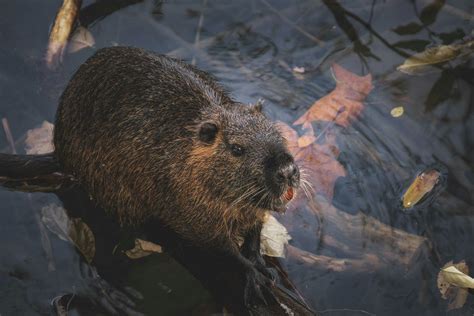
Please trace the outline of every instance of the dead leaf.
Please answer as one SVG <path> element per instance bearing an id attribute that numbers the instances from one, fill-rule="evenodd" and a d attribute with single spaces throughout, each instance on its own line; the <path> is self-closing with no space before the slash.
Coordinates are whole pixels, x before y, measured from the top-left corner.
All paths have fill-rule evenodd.
<path id="1" fill-rule="evenodd" d="M 431 66 L 440 64 L 458 59 L 462 62 L 462 58 L 468 57 L 474 50 L 474 40 L 463 44 L 443 45 L 431 47 L 420 53 L 414 55 L 405 60 L 403 64 L 397 67 L 397 70 L 410 75 L 421 74 L 429 72 L 431 70 L 437 70 Z"/>
<path id="2" fill-rule="evenodd" d="M 81 218 L 75 218 L 70 220 L 69 225 L 69 229 L 68 233 L 70 238 L 78 250 L 80 250 L 83 255 L 89 264 L 91 263 L 95 255 L 95 239 L 93 234 L 91 230 L 87 224 L 83 222 Z"/>
<path id="3" fill-rule="evenodd" d="M 328 200 L 332 200 L 335 181 L 340 177 L 346 175 L 346 171 L 337 159 L 339 151 L 335 143 L 335 136 L 327 132 L 324 144 L 314 143 L 315 137 L 308 134 L 298 137 L 297 132 L 283 122 L 277 122 L 277 126 L 287 141 L 288 147 L 300 169 L 303 178 L 309 181 L 315 192 L 323 194 Z M 310 139 L 314 142 L 309 143 Z"/>
<path id="4" fill-rule="evenodd" d="M 69 53 L 74 53 L 79 51 L 85 48 L 93 47 L 95 44 L 95 40 L 93 36 L 89 30 L 81 26 L 76 29 L 76 30 L 72 36 L 69 43 L 68 50 Z"/>
<path id="5" fill-rule="evenodd" d="M 304 67 L 300 67 L 296 66 L 294 67 L 293 67 L 292 71 L 299 74 L 303 74 L 305 73 L 305 69 Z"/>
<path id="6" fill-rule="evenodd" d="M 456 264 L 451 261 L 446 264 L 440 271 L 438 274 L 437 282 L 438 288 L 440 291 L 442 298 L 449 300 L 448 310 L 457 309 L 463 307 L 466 301 L 468 295 L 468 291 L 466 288 L 457 286 L 452 284 L 453 275 L 457 277 L 458 276 L 465 276 L 470 279 L 467 275 L 469 272 L 468 266 L 464 260 Z"/>
<path id="7" fill-rule="evenodd" d="M 46 227 L 57 236 L 61 239 L 65 241 L 70 241 L 68 233 L 68 229 L 69 219 L 65 209 L 55 204 L 51 204 L 46 206 L 41 209 L 42 216 L 42 220 Z"/>
<path id="8" fill-rule="evenodd" d="M 54 125 L 47 121 L 44 121 L 41 127 L 29 130 L 25 141 L 25 149 L 27 154 L 31 155 L 44 154 L 49 153 L 54 151 L 53 140 L 53 135 Z"/>
<path id="9" fill-rule="evenodd" d="M 285 248 L 291 238 L 287 230 L 275 217 L 266 212 L 263 225 L 261 232 L 261 253 L 267 256 L 274 257 L 278 257 L 285 258 Z"/>
<path id="10" fill-rule="evenodd" d="M 439 181 L 441 174 L 438 170 L 432 169 L 433 170 L 428 170 L 421 173 L 417 176 L 409 187 L 404 194 L 402 198 L 403 207 L 406 209 L 414 206 L 428 194 L 435 186 Z"/>
<path id="11" fill-rule="evenodd" d="M 57 67 L 62 61 L 65 49 L 79 10 L 81 4 L 81 0 L 63 0 L 63 3 L 56 16 L 55 21 L 50 34 L 49 39 L 48 47 L 45 59 L 49 68 L 53 69 Z"/>
<path id="12" fill-rule="evenodd" d="M 403 106 L 398 106 L 400 107 L 394 107 L 390 112 L 391 116 L 397 118 L 403 115 L 404 114 L 404 110 Z"/>
<path id="13" fill-rule="evenodd" d="M 144 257 L 145 257 L 154 253 L 162 253 L 163 251 L 161 246 L 146 240 L 138 239 L 139 238 L 135 239 L 135 244 L 134 248 L 125 251 L 125 254 L 131 259 L 138 259 Z"/>
<path id="14" fill-rule="evenodd" d="M 462 272 L 454 266 L 448 266 L 450 267 L 443 268 L 441 271 L 443 275 L 445 280 L 452 285 L 463 288 L 470 288 L 474 289 L 474 279 L 471 277 Z"/>
<path id="15" fill-rule="evenodd" d="M 79 218 L 70 219 L 63 207 L 53 204 L 51 204 L 42 208 L 42 220 L 47 228 L 61 239 L 72 243 L 83 255 L 87 262 L 91 263 L 95 255 L 95 239 L 93 233 L 86 223 L 85 223 Z"/>
<path id="16" fill-rule="evenodd" d="M 294 122 L 294 125 L 301 125 L 306 123 L 310 123 L 317 120 L 334 122 L 339 125 L 344 127 L 348 127 L 351 120 L 355 119 L 360 114 L 364 107 L 363 102 L 372 89 L 372 78 L 370 74 L 365 76 L 359 76 L 352 73 L 335 63 L 332 67 L 333 76 L 336 82 L 336 87 L 332 92 L 315 102 L 306 113 L 302 115 L 299 119 Z"/>

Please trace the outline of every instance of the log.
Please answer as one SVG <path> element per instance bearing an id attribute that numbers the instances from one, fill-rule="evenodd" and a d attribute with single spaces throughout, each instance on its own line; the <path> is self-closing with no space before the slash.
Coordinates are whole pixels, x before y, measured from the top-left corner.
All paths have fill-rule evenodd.
<path id="1" fill-rule="evenodd" d="M 331 254 L 335 254 L 337 258 L 312 253 L 293 247 L 288 247 L 288 256 L 301 262 L 316 264 L 320 267 L 330 268 L 336 271 L 354 270 L 354 272 L 368 272 L 377 269 L 384 269 L 394 266 L 407 270 L 417 260 L 418 256 L 423 255 L 430 251 L 431 245 L 427 239 L 387 225 L 368 215 L 361 213 L 354 215 L 348 214 L 339 210 L 327 202 L 325 198 L 319 195 L 306 203 L 304 207 L 318 217 L 320 223 L 319 248 Z"/>
<path id="2" fill-rule="evenodd" d="M 297 294 L 292 292 L 281 285 L 274 284 L 265 289 L 263 293 L 270 292 L 272 297 L 266 297 L 268 305 L 262 304 L 250 307 L 246 307 L 243 300 L 244 288 L 244 273 L 236 263 L 229 258 L 225 258 L 209 249 L 201 248 L 187 242 L 155 220 L 150 219 L 145 226 L 133 230 L 133 234 L 162 246 L 165 252 L 170 255 L 196 277 L 218 302 L 225 306 L 227 310 L 236 315 L 296 315 L 316 315 Z M 99 273 L 107 282 L 114 284 L 115 275 L 108 275 L 109 271 L 117 269 L 118 265 L 127 270 L 129 259 L 122 251 L 116 251 L 117 245 L 124 236 L 130 236 L 130 231 L 122 227 L 102 209 L 94 205 L 86 193 L 78 185 L 64 190 L 60 190 L 57 194 L 71 217 L 79 217 L 92 229 L 96 242 L 96 254 L 92 264 L 97 267 Z M 97 299 L 96 294 L 91 299 Z M 127 274 L 124 270 L 121 275 Z M 115 269 L 110 269 L 111 265 Z"/>

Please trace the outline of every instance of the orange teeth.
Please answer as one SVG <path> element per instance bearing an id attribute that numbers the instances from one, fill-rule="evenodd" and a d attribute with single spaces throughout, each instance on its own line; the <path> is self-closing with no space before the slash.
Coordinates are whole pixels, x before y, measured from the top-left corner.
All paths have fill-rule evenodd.
<path id="1" fill-rule="evenodd" d="M 289 187 L 287 191 L 286 191 L 284 195 L 284 199 L 287 201 L 291 201 L 293 199 L 294 193 L 293 188 L 291 187 Z"/>

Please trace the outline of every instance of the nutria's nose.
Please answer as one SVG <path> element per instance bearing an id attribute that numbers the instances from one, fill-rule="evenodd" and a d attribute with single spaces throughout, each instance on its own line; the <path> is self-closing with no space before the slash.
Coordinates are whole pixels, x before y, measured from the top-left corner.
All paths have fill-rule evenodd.
<path id="1" fill-rule="evenodd" d="M 299 182 L 299 169 L 295 163 L 294 162 L 290 162 L 290 163 L 280 168 L 277 172 L 276 176 L 279 183 L 288 183 L 288 185 L 293 186 L 297 186 Z"/>

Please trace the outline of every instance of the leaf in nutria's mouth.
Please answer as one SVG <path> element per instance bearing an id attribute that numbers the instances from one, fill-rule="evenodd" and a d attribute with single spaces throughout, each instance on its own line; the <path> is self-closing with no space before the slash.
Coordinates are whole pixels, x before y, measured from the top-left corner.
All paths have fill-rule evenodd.
<path id="1" fill-rule="evenodd" d="M 284 198 L 286 201 L 290 201 L 292 200 L 294 195 L 294 191 L 292 187 L 289 187 L 285 193 L 284 194 Z"/>

